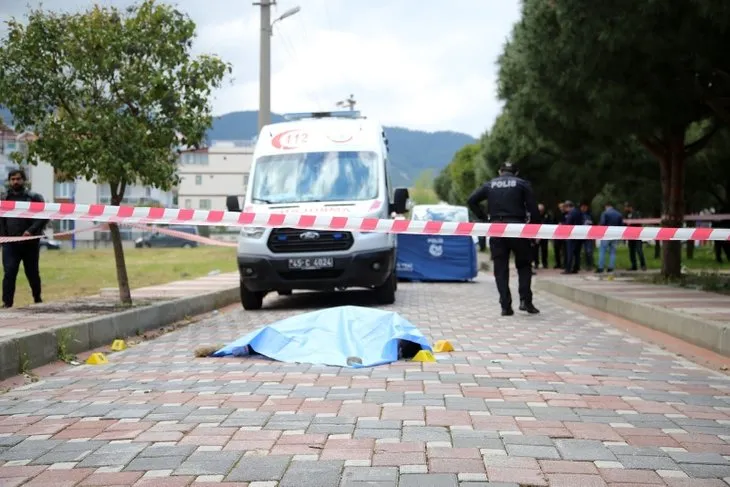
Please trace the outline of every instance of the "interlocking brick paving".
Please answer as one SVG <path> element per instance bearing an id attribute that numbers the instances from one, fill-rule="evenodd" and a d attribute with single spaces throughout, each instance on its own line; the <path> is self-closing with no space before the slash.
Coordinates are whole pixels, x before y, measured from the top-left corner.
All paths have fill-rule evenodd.
<path id="1" fill-rule="evenodd" d="M 571 309 L 561 308 L 549 294 L 536 294 L 541 315 L 500 317 L 493 280 L 481 276 L 478 282 L 461 284 L 399 284 L 398 303 L 389 307 L 408 318 L 433 340 L 450 339 L 457 351 L 438 355 L 438 363 L 401 362 L 376 368 L 354 369 L 276 362 L 261 358 L 193 358 L 197 346 L 226 343 L 261 325 L 311 309 L 346 304 L 374 306 L 369 293 L 303 294 L 285 298 L 271 296 L 262 312 L 232 311 L 210 315 L 200 322 L 111 356 L 109 365 L 69 367 L 52 376 L 0 395 L 0 485 L 138 486 L 245 485 L 252 487 L 445 486 L 727 486 L 730 474 L 730 402 L 728 378 Z"/>

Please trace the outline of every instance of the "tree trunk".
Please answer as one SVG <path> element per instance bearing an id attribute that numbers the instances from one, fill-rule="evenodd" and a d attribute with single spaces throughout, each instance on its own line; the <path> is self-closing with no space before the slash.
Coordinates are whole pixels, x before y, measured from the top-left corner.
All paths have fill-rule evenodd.
<path id="1" fill-rule="evenodd" d="M 666 146 L 666 153 L 660 161 L 661 167 L 662 202 L 663 213 L 662 226 L 669 227 L 681 227 L 683 223 L 684 209 L 685 150 L 685 127 L 665 132 L 664 139 Z M 678 241 L 666 241 L 662 246 L 662 275 L 666 278 L 676 278 L 681 277 L 682 242 Z"/>
<path id="2" fill-rule="evenodd" d="M 116 223 L 109 223 L 109 226 L 114 253 L 120 301 L 122 304 L 131 305 L 132 303 L 131 293 L 124 254 L 123 244 L 119 227 Z M 123 198 L 125 187 L 124 183 L 118 185 L 111 183 L 111 204 L 115 206 L 119 206 Z"/>
<path id="3" fill-rule="evenodd" d="M 131 294 L 126 267 L 123 245 L 120 231 L 118 225 L 114 223 L 110 223 L 109 226 L 114 253 L 120 301 L 122 304 L 131 305 L 132 301 Z"/>

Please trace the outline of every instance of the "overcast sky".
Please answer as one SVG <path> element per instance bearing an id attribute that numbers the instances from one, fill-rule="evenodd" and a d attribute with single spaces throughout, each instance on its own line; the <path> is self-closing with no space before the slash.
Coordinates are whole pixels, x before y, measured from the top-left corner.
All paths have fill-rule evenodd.
<path id="1" fill-rule="evenodd" d="M 278 113 L 336 109 L 335 103 L 354 93 L 358 109 L 386 124 L 426 130 L 455 130 L 477 136 L 490 127 L 500 110 L 495 91 L 496 60 L 519 14 L 519 0 L 461 0 L 454 2 L 431 0 L 278 0 L 272 18 L 297 5 L 301 6 L 300 13 L 276 24 L 272 41 L 272 110 Z M 251 4 L 255 0 L 179 0 L 172 2 L 191 16 L 198 26 L 197 52 L 215 53 L 234 65 L 233 79 L 215 95 L 214 110 L 216 115 L 239 110 L 257 110 L 258 104 L 259 8 Z M 23 16 L 27 5 L 38 6 L 39 0 L 0 0 L 0 18 Z M 93 5 L 92 0 L 43 0 L 45 9 L 79 10 Z M 130 0 L 98 0 L 100 4 L 123 6 L 130 4 Z"/>

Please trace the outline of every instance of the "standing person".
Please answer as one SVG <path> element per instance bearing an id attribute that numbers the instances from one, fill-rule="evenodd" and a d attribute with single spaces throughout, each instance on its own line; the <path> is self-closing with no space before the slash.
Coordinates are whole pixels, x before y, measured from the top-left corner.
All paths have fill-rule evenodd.
<path id="1" fill-rule="evenodd" d="M 609 253 L 609 261 L 607 271 L 612 273 L 615 269 L 617 240 L 602 240 L 600 244 L 598 266 L 595 273 L 602 273 L 604 270 L 605 259 L 607 250 Z M 625 225 L 623 217 L 619 211 L 614 208 L 612 203 L 609 202 L 605 204 L 604 210 L 600 216 L 599 226 L 623 226 Z"/>
<path id="2" fill-rule="evenodd" d="M 629 255 L 631 264 L 631 270 L 634 271 L 638 270 L 637 267 L 637 254 L 642 271 L 646 271 L 646 263 L 643 251 L 643 240 L 628 240 Z M 641 219 L 641 214 L 637 211 L 635 211 L 632 205 L 628 202 L 624 203 L 625 218 L 626 220 L 635 219 Z M 631 222 L 627 224 L 631 226 Z"/>
<path id="3" fill-rule="evenodd" d="M 499 176 L 487 182 L 472 193 L 467 202 L 468 207 L 480 221 L 489 220 L 490 223 L 539 223 L 539 213 L 531 185 L 525 180 L 517 177 L 517 167 L 508 161 L 500 165 Z M 532 273 L 532 251 L 530 239 L 517 238 L 491 237 L 489 242 L 494 268 L 494 275 L 500 298 L 502 316 L 514 315 L 509 284 L 509 264 L 510 252 L 514 252 L 519 284 L 520 310 L 533 314 L 540 313 L 532 301 L 531 281 Z M 488 214 L 481 208 L 480 203 L 488 200 Z"/>
<path id="4" fill-rule="evenodd" d="M 30 285 L 33 297 L 35 303 L 41 303 L 41 281 L 39 269 L 40 239 L 6 243 L 2 243 L 2 261 L 4 270 L 2 300 L 4 309 L 13 307 L 17 275 L 22 261 L 27 279 Z M 40 236 L 48 220 L 25 218 L 10 218 L 2 217 L 0 221 L 0 236 L 12 237 L 29 236 Z M 27 179 L 24 171 L 19 168 L 8 173 L 9 190 L 0 196 L 1 200 L 31 202 L 44 202 L 43 197 L 36 193 L 30 192 L 25 185 Z"/>
<path id="5" fill-rule="evenodd" d="M 535 269 L 539 269 L 541 261 L 544 269 L 548 269 L 548 248 L 549 240 L 545 239 L 536 239 L 536 244 L 534 248 L 534 257 Z M 546 213 L 544 204 L 538 204 L 539 218 L 540 223 L 545 224 L 553 224 L 553 220 L 550 214 Z"/>
<path id="6" fill-rule="evenodd" d="M 586 261 L 586 269 L 593 269 L 594 265 L 594 256 L 595 240 L 591 239 L 586 239 L 584 245 Z M 593 225 L 594 223 L 593 218 L 590 207 L 588 203 L 581 203 L 580 209 L 583 215 L 584 219 L 584 225 Z"/>
<path id="7" fill-rule="evenodd" d="M 725 241 L 715 240 L 713 246 L 714 244 L 714 249 L 716 260 L 718 263 L 722 264 L 723 260 L 722 257 L 723 251 L 727 261 L 730 262 L 730 241 Z M 717 221 L 712 224 L 713 228 L 723 229 L 730 228 L 730 219 L 726 219 L 724 220 Z M 719 213 L 725 214 L 730 212 L 729 210 L 724 209 Z"/>
<path id="8" fill-rule="evenodd" d="M 566 249 L 565 268 L 562 274 L 574 274 L 579 272 L 580 268 L 580 261 L 581 251 L 585 241 L 581 239 L 566 239 Z M 567 211 L 565 224 L 569 225 L 578 226 L 584 224 L 584 216 L 571 200 L 567 200 L 564 206 Z"/>
<path id="9" fill-rule="evenodd" d="M 555 263 L 554 269 L 558 269 L 563 267 L 563 255 L 566 249 L 566 240 L 556 239 L 554 241 Z M 565 224 L 567 215 L 565 207 L 563 202 L 561 202 L 557 205 L 558 211 L 557 216 L 555 219 L 555 224 L 559 225 L 561 224 Z"/>

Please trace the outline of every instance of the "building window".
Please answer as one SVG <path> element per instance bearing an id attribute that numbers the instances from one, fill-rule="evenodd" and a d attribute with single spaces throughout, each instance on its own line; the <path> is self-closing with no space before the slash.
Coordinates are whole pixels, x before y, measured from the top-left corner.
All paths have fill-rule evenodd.
<path id="1" fill-rule="evenodd" d="M 181 164 L 186 165 L 208 165 L 208 154 L 203 152 L 186 152 L 181 155 Z"/>
<path id="2" fill-rule="evenodd" d="M 67 232 L 73 230 L 73 220 L 54 220 L 51 225 L 53 233 L 58 233 Z"/>
<path id="3" fill-rule="evenodd" d="M 73 192 L 74 182 L 56 182 L 54 186 L 54 197 L 62 199 L 69 199 L 73 198 Z"/>
<path id="4" fill-rule="evenodd" d="M 243 176 L 243 186 L 244 188 L 247 187 L 249 179 L 249 173 L 244 173 Z"/>
<path id="5" fill-rule="evenodd" d="M 201 199 L 199 202 L 199 209 L 204 210 L 210 210 L 211 208 L 211 200 L 209 199 Z"/>
<path id="6" fill-rule="evenodd" d="M 188 209 L 192 209 L 192 200 L 190 199 L 185 199 L 185 208 Z"/>
<path id="7" fill-rule="evenodd" d="M 197 185 L 201 185 L 202 183 L 202 176 L 200 175 L 196 175 L 195 180 L 195 184 Z"/>

